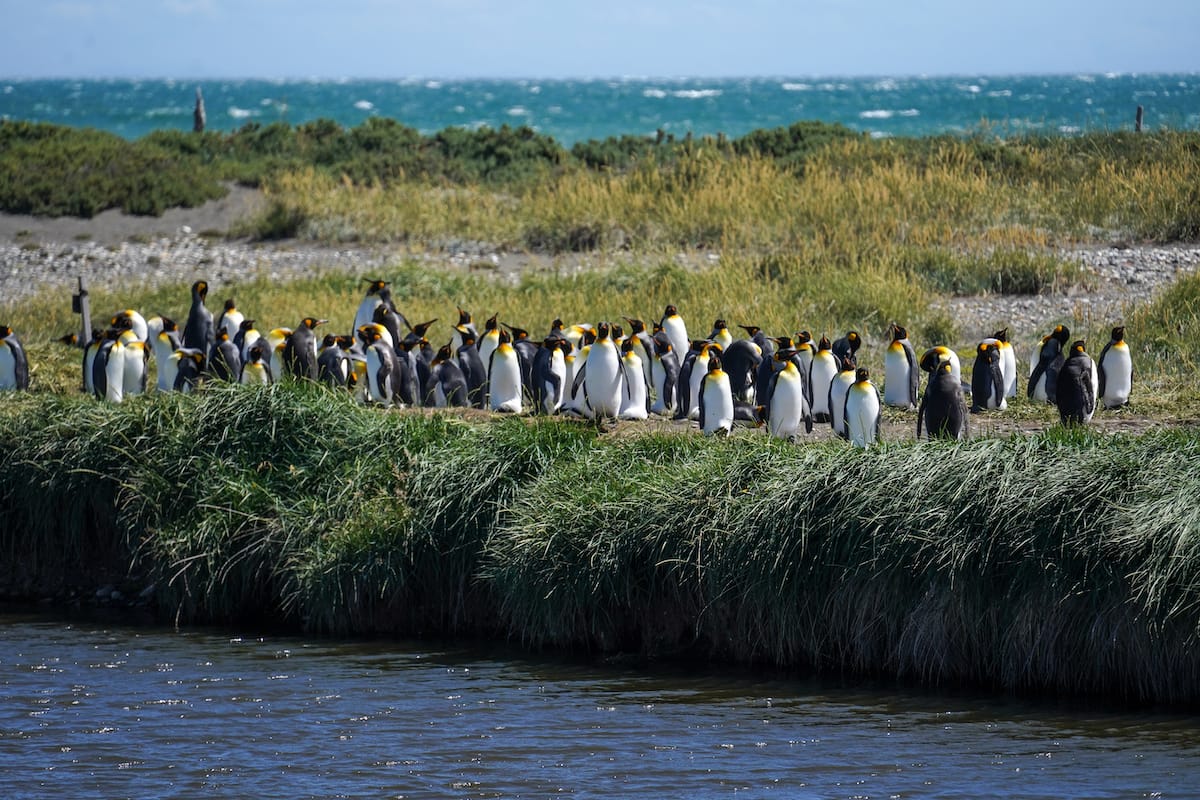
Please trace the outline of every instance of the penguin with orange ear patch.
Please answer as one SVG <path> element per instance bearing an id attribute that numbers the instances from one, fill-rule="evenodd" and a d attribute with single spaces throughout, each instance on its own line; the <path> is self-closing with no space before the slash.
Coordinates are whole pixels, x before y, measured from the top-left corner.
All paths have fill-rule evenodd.
<path id="1" fill-rule="evenodd" d="M 1071 346 L 1057 376 L 1055 401 L 1059 411 L 1061 423 L 1065 426 L 1070 425 L 1085 424 L 1092 419 L 1099 394 L 1097 373 L 1093 361 L 1086 351 L 1084 340 L 1077 340 Z"/>
<path id="2" fill-rule="evenodd" d="M 10 326 L 4 324 L 0 329 L 0 390 L 27 390 L 29 386 L 29 378 L 28 361 L 23 347 Z"/>

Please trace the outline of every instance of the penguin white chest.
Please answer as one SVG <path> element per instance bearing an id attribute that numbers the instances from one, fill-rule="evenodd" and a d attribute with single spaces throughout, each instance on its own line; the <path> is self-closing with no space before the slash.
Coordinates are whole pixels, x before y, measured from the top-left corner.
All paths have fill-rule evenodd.
<path id="1" fill-rule="evenodd" d="M 728 374 L 719 371 L 704 374 L 700 389 L 702 393 L 700 417 L 701 429 L 704 434 L 713 434 L 719 431 L 729 432 L 732 428 L 734 413 L 734 405 Z"/>
<path id="2" fill-rule="evenodd" d="M 771 396 L 768 424 L 768 432 L 773 436 L 784 438 L 794 437 L 798 432 L 800 423 L 803 418 L 805 401 L 801 376 L 794 368 L 785 368 L 777 377 L 774 391 Z"/>
<path id="3" fill-rule="evenodd" d="M 845 419 L 849 440 L 857 447 L 867 447 L 877 442 L 877 428 L 881 409 L 878 395 L 871 384 L 856 383 L 850 387 L 846 398 Z"/>
<path id="4" fill-rule="evenodd" d="M 1105 383 L 1102 401 L 1105 408 L 1113 408 L 1121 406 L 1127 403 L 1132 390 L 1133 367 L 1131 355 L 1128 347 L 1123 341 L 1110 347 L 1104 355 L 1102 366 L 1105 374 Z"/>
<path id="5" fill-rule="evenodd" d="M 489 408 L 494 411 L 512 413 L 522 413 L 522 389 L 519 360 L 515 351 L 510 345 L 505 344 L 498 347 L 490 360 L 491 366 L 489 380 Z"/>

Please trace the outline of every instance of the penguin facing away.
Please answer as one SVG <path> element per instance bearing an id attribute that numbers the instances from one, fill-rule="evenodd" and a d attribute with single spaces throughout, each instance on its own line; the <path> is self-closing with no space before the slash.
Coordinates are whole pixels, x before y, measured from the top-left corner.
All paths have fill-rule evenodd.
<path id="1" fill-rule="evenodd" d="M 1005 395 L 1008 399 L 1017 397 L 1017 364 L 1014 350 L 1009 339 L 1008 329 L 1004 328 L 994 333 L 992 338 L 998 342 L 1001 358 L 1001 370 L 1005 380 Z"/>
<path id="2" fill-rule="evenodd" d="M 1065 325 L 1057 325 L 1050 335 L 1043 338 L 1036 362 L 1032 364 L 1032 368 L 1027 385 L 1027 398 L 1040 402 L 1055 403 L 1055 396 L 1057 385 L 1057 376 L 1066 356 L 1067 343 L 1071 340 L 1069 330 Z"/>
<path id="3" fill-rule="evenodd" d="M 1007 408 L 1007 401 L 1005 397 L 1005 384 L 1001 366 L 1001 357 L 998 344 L 989 339 L 980 342 L 976 349 L 976 357 L 972 372 L 972 413 L 988 410 L 1003 410 Z"/>
<path id="4" fill-rule="evenodd" d="M 923 421 L 929 438 L 939 438 L 961 440 L 967 437 L 969 415 L 963 394 L 961 382 L 954 374 L 950 361 L 943 361 L 930 374 L 925 393 L 918 408 L 916 436 L 920 440 Z"/>
<path id="5" fill-rule="evenodd" d="M 1075 424 L 1085 424 L 1091 420 L 1095 410 L 1098 394 L 1098 378 L 1094 363 L 1086 352 L 1084 340 L 1077 340 L 1070 346 L 1069 353 L 1057 375 L 1056 400 L 1061 422 L 1065 426 Z"/>
<path id="6" fill-rule="evenodd" d="M 680 367 L 678 357 L 665 333 L 659 332 L 652 337 L 654 351 L 651 364 L 651 379 L 654 397 L 651 409 L 652 413 L 665 416 L 673 416 L 677 407 L 677 395 Z"/>
<path id="7" fill-rule="evenodd" d="M 854 446 L 864 448 L 871 446 L 880 440 L 882 416 L 882 403 L 877 389 L 870 379 L 869 370 L 861 367 L 856 369 L 854 382 L 846 392 L 844 415 L 847 437 Z"/>
<path id="8" fill-rule="evenodd" d="M 449 342 L 437 351 L 430 365 L 430 373 L 424 388 L 423 406 L 439 408 L 454 407 L 469 407 L 467 383 L 458 359 L 451 351 L 451 346 Z"/>
<path id="9" fill-rule="evenodd" d="M 1097 363 L 1099 401 L 1102 408 L 1107 409 L 1117 408 L 1128 404 L 1132 388 L 1134 372 L 1131 353 L 1125 338 L 1125 326 L 1114 327 L 1109 341 L 1103 348 Z"/>
<path id="10" fill-rule="evenodd" d="M 857 365 L 857 352 L 861 346 L 862 342 L 861 337 L 857 331 L 851 330 L 843 337 L 833 342 L 831 350 L 840 363 L 844 357 L 848 356 L 853 364 Z"/>
<path id="11" fill-rule="evenodd" d="M 205 358 L 210 351 L 215 340 L 213 316 L 204 304 L 210 287 L 206 281 L 200 280 L 191 285 L 192 302 L 182 336 L 182 343 L 184 348 L 199 350 Z"/>
<path id="12" fill-rule="evenodd" d="M 27 356 L 21 343 L 10 325 L 1 325 L 0 330 L 0 390 L 27 390 L 29 386 L 29 369 Z"/>
<path id="13" fill-rule="evenodd" d="M 927 349 L 921 357 L 919 363 L 920 369 L 932 376 L 937 372 L 943 362 L 949 363 L 955 379 L 961 383 L 961 364 L 958 354 L 952 349 L 945 346 L 939 345 Z"/>

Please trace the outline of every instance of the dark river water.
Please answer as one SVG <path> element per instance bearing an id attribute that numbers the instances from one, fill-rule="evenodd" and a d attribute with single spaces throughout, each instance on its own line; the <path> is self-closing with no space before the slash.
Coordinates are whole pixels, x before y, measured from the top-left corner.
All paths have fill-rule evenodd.
<path id="1" fill-rule="evenodd" d="M 0 798 L 90 797 L 440 797 L 1111 798 L 1200 797 L 1200 717 L 1182 714 L 1128 712 L 966 694 L 836 686 L 712 670 L 649 669 L 544 659 L 499 651 L 444 648 L 419 642 L 343 642 L 77 622 L 0 612 Z"/>

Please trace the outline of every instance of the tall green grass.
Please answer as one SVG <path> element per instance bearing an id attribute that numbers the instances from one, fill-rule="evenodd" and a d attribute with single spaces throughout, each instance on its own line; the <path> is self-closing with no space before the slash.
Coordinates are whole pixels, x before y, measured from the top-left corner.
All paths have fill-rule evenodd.
<path id="1" fill-rule="evenodd" d="M 259 621 L 321 633 L 483 634 L 548 647 L 776 664 L 803 671 L 872 674 L 941 685 L 983 685 L 1013 690 L 1105 694 L 1139 702 L 1197 703 L 1200 698 L 1200 505 L 1200 441 L 1194 429 L 1159 429 L 1137 437 L 1075 430 L 955 443 L 892 444 L 864 453 L 831 442 L 797 446 L 752 435 L 718 441 L 684 434 L 604 435 L 578 423 L 513 419 L 490 424 L 448 414 L 380 413 L 313 387 L 283 385 L 268 389 L 221 387 L 189 396 L 136 399 L 117 408 L 48 394 L 15 399 L 0 423 L 0 582 L 10 594 L 36 595 L 131 574 L 155 581 L 160 614 L 181 621 Z"/>

